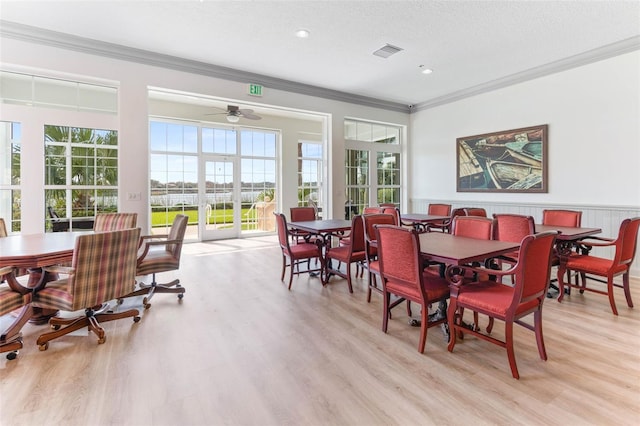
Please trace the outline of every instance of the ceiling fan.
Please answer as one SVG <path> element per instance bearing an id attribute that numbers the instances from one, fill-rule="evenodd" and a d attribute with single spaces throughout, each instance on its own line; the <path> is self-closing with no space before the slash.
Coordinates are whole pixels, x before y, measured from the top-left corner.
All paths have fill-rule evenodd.
<path id="1" fill-rule="evenodd" d="M 253 113 L 253 110 L 249 109 L 241 109 L 237 106 L 232 105 L 228 105 L 226 112 L 215 113 L 206 115 L 220 115 L 225 114 L 228 122 L 237 123 L 241 117 L 252 120 L 259 120 L 263 118 Z"/>

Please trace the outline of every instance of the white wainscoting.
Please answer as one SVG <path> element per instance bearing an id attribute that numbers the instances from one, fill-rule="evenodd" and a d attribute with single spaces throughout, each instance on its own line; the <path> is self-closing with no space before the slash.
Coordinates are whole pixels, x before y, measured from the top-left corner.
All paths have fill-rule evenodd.
<path id="1" fill-rule="evenodd" d="M 582 211 L 582 227 L 597 227 L 602 229 L 600 236 L 613 238 L 617 238 L 620 224 L 624 219 L 640 216 L 640 207 L 624 206 L 569 205 L 551 204 L 533 204 L 494 202 L 479 202 L 475 201 L 465 202 L 446 200 L 410 199 L 410 212 L 415 213 L 427 213 L 429 203 L 442 203 L 451 204 L 452 208 L 467 207 L 478 207 L 486 209 L 489 216 L 495 213 L 512 213 L 532 216 L 537 223 L 541 222 L 543 209 L 565 209 Z M 630 274 L 634 277 L 640 277 L 640 253 L 638 253 L 632 266 Z M 613 257 L 613 250 L 600 248 L 593 251 L 595 255 L 606 257 Z"/>

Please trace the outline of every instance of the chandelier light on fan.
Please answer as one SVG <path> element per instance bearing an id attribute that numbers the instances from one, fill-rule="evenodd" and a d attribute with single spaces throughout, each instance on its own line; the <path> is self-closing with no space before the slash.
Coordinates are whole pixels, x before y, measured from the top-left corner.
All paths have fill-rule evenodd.
<path id="1" fill-rule="evenodd" d="M 253 110 L 249 109 L 241 109 L 237 106 L 232 105 L 228 105 L 226 112 L 215 113 L 206 115 L 220 115 L 225 114 L 228 122 L 233 123 L 237 123 L 241 117 L 252 120 L 259 120 L 263 118 L 253 113 Z"/>

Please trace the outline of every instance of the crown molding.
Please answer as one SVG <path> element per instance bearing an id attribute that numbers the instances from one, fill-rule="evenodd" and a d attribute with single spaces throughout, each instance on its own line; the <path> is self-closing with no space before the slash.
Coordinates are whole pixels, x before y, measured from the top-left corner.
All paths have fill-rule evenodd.
<path id="1" fill-rule="evenodd" d="M 464 99 L 538 78 L 574 68 L 635 51 L 640 50 L 640 36 L 635 36 L 630 38 L 556 61 L 498 79 L 413 105 L 411 109 L 411 113 L 432 108 Z"/>
<path id="2" fill-rule="evenodd" d="M 599 61 L 634 51 L 640 50 L 640 36 L 636 36 L 592 50 L 488 82 L 409 106 L 404 104 L 377 99 L 253 73 L 158 53 L 90 39 L 12 22 L 0 20 L 0 35 L 8 38 L 121 60 L 244 83 L 255 83 L 273 89 L 382 109 L 410 114 L 432 108 L 534 79 Z"/>
<path id="3" fill-rule="evenodd" d="M 18 40 L 120 60 L 196 74 L 238 82 L 260 84 L 268 88 L 333 100 L 399 112 L 410 113 L 409 105 L 377 99 L 268 76 L 248 72 L 187 59 L 95 40 L 44 29 L 3 20 L 0 20 L 0 36 Z"/>

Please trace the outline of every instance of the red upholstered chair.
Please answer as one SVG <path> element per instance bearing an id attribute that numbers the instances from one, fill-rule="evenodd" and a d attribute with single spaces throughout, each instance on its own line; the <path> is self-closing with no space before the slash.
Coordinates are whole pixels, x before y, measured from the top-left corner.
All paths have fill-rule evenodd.
<path id="1" fill-rule="evenodd" d="M 382 214 L 388 214 L 393 216 L 394 218 L 394 224 L 397 226 L 401 225 L 400 224 L 400 214 L 399 210 L 395 207 L 391 207 L 385 206 L 387 207 L 382 207 Z"/>
<path id="2" fill-rule="evenodd" d="M 453 207 L 449 204 L 429 204 L 428 209 L 428 214 L 431 215 L 450 216 L 451 212 L 451 207 Z"/>
<path id="3" fill-rule="evenodd" d="M 485 209 L 483 208 L 464 208 L 466 216 L 470 216 L 487 217 L 487 213 Z"/>
<path id="4" fill-rule="evenodd" d="M 6 281 L 6 284 L 0 284 L 0 316 L 6 315 L 30 303 L 32 289 L 21 286 L 15 278 L 16 272 L 15 268 L 8 266 L 0 268 L 0 277 Z M 18 352 L 23 346 L 20 330 L 28 318 L 23 311 L 18 320 L 13 322 L 9 329 L 3 331 L 0 341 L 0 353 L 9 352 L 6 357 L 10 360 L 16 358 Z M 24 321 L 19 320 L 24 317 Z"/>
<path id="5" fill-rule="evenodd" d="M 182 299 L 186 289 L 181 286 L 179 279 L 175 279 L 168 283 L 157 283 L 156 278 L 156 273 L 178 270 L 180 266 L 181 251 L 188 222 L 188 216 L 179 214 L 174 219 L 169 234 L 143 236 L 140 241 L 141 246 L 138 255 L 136 276 L 153 275 L 150 285 L 142 282 L 137 283 L 138 288 L 120 299 L 139 296 L 144 296 L 143 301 L 144 309 L 151 308 L 150 299 L 157 293 L 168 293 L 177 294 L 178 300 Z"/>
<path id="6" fill-rule="evenodd" d="M 430 321 L 427 308 L 429 304 L 446 300 L 449 296 L 449 287 L 447 281 L 427 269 L 423 269 L 418 234 L 415 230 L 389 225 L 378 225 L 375 227 L 377 238 L 379 263 L 383 286 L 383 319 L 382 330 L 386 333 L 392 308 L 404 300 L 422 305 L 420 338 L 418 346 L 419 352 L 423 353 L 427 337 L 427 329 L 446 322 L 446 318 Z M 400 298 L 391 304 L 391 293 Z"/>
<path id="7" fill-rule="evenodd" d="M 582 212 L 580 211 L 566 210 L 543 210 L 542 215 L 542 225 L 549 225 L 569 227 L 581 227 L 581 220 Z M 558 266 L 560 262 L 557 252 L 554 249 L 554 254 L 552 258 L 552 266 Z M 559 290 L 557 286 L 552 283 L 558 280 L 556 279 L 551 279 L 550 287 Z M 570 278 L 570 271 L 567 271 L 567 278 Z M 576 277 L 576 285 L 577 283 L 577 275 Z M 548 297 L 552 297 L 551 293 Z"/>
<path id="8" fill-rule="evenodd" d="M 328 273 L 325 278 L 325 284 L 328 282 L 329 276 L 332 273 L 347 279 L 349 292 L 353 293 L 351 278 L 351 263 L 356 262 L 363 263 L 366 259 L 365 246 L 364 227 L 361 215 L 355 215 L 352 219 L 352 223 L 350 233 L 350 244 L 327 248 L 325 255 L 326 261 L 330 262 L 333 260 L 338 262 L 337 267 L 331 267 L 327 269 Z M 346 273 L 342 272 L 339 268 L 341 263 L 346 263 Z"/>
<path id="9" fill-rule="evenodd" d="M 570 227 L 581 227 L 581 219 L 582 213 L 581 211 L 565 210 L 543 210 L 542 220 L 542 224 L 547 225 L 561 226 Z"/>
<path id="10" fill-rule="evenodd" d="M 44 268 L 47 272 L 67 275 L 68 277 L 49 282 L 35 288 L 32 297 L 32 306 L 54 310 L 71 311 L 84 310 L 84 315 L 73 318 L 53 317 L 48 322 L 55 330 L 40 335 L 37 340 L 40 350 L 47 350 L 49 341 L 86 327 L 98 336 L 98 343 L 104 343 L 107 335 L 99 323 L 130 317 L 137 323 L 140 319 L 138 309 L 133 309 L 121 312 L 108 312 L 110 300 L 117 299 L 128 291 L 135 284 L 136 268 L 136 257 L 140 236 L 140 228 L 119 231 L 95 233 L 77 236 L 71 268 L 59 266 Z"/>
<path id="11" fill-rule="evenodd" d="M 315 207 L 311 206 L 302 206 L 298 207 L 290 207 L 290 217 L 292 222 L 299 221 L 313 221 L 317 219 L 317 211 Z M 292 230 L 291 234 L 294 242 L 301 240 L 308 239 L 310 234 L 306 231 L 298 230 Z"/>
<path id="12" fill-rule="evenodd" d="M 452 210 L 449 218 L 443 221 L 429 224 L 425 227 L 427 232 L 439 231 L 441 232 L 450 233 L 451 229 L 451 225 L 454 218 L 460 216 L 465 216 L 466 214 L 464 208 L 457 208 Z"/>
<path id="13" fill-rule="evenodd" d="M 580 273 L 581 283 L 577 285 L 569 283 L 565 284 L 577 288 L 582 294 L 585 290 L 600 294 L 608 295 L 610 305 L 614 315 L 618 315 L 614 297 L 614 287 L 623 288 L 628 307 L 633 307 L 629 286 L 629 270 L 635 256 L 638 236 L 638 229 L 640 225 L 640 217 L 626 219 L 621 223 L 617 239 L 593 237 L 581 240 L 580 244 L 589 248 L 598 247 L 612 247 L 616 249 L 613 259 L 598 257 L 587 254 L 577 254 L 569 256 L 565 263 L 560 264 L 557 275 L 560 286 L 560 294 L 558 300 L 563 301 L 565 285 L 564 276 L 567 269 Z M 587 287 L 587 279 L 606 283 L 606 291 L 597 288 Z M 614 277 L 622 275 L 622 284 L 613 283 Z M 594 275 L 599 277 L 603 277 L 607 280 L 595 279 Z"/>
<path id="14" fill-rule="evenodd" d="M 513 324 L 518 324 L 535 332 L 540 359 L 546 360 L 547 356 L 544 344 L 542 328 L 542 307 L 548 289 L 552 250 L 557 232 L 551 232 L 526 236 L 522 242 L 517 262 L 510 270 L 499 271 L 476 268 L 477 274 L 491 274 L 499 276 L 510 275 L 514 276 L 514 287 L 495 281 L 485 280 L 466 284 L 463 280 L 452 286 L 448 315 L 450 338 L 448 350 L 452 352 L 457 340 L 458 333 L 467 333 L 500 346 L 506 348 L 510 367 L 514 378 L 519 379 L 513 344 Z M 487 315 L 491 318 L 502 320 L 505 324 L 505 340 L 500 340 L 489 335 L 490 329 L 487 334 L 480 332 L 477 328 L 471 329 L 462 323 L 462 310 L 467 309 Z M 520 320 L 531 313 L 535 314 L 533 325 Z"/>
<path id="15" fill-rule="evenodd" d="M 492 240 L 494 231 L 495 220 L 484 217 L 474 216 L 459 216 L 454 218 L 451 227 L 451 231 L 452 235 L 487 240 Z"/>
<path id="16" fill-rule="evenodd" d="M 377 254 L 377 246 L 376 235 L 374 225 L 395 225 L 395 220 L 392 215 L 384 214 L 370 214 L 362 216 L 364 234 L 365 238 L 365 248 L 366 262 L 368 273 L 368 281 L 367 302 L 370 303 L 371 299 L 372 289 L 382 294 L 382 288 L 378 286 L 376 277 L 380 276 L 379 264 Z"/>
<path id="17" fill-rule="evenodd" d="M 494 239 L 499 241 L 514 242 L 520 243 L 524 237 L 535 233 L 535 223 L 533 218 L 534 217 L 514 214 L 494 214 L 493 216 L 496 221 L 494 229 Z M 513 264 L 517 261 L 518 251 L 507 253 L 507 254 L 501 257 L 502 260 L 507 262 Z"/>
<path id="18" fill-rule="evenodd" d="M 380 214 L 383 212 L 383 208 L 382 207 L 368 206 L 369 207 L 364 207 L 363 210 L 362 214 L 364 215 L 371 214 Z"/>
<path id="19" fill-rule="evenodd" d="M 100 232 L 111 231 L 136 228 L 137 222 L 137 213 L 98 213 L 95 217 L 93 228 L 94 232 Z"/>
<path id="20" fill-rule="evenodd" d="M 284 280 L 286 268 L 290 266 L 290 276 L 288 286 L 291 290 L 293 275 L 312 272 L 321 272 L 320 268 L 311 269 L 309 260 L 313 259 L 320 260 L 322 255 L 320 247 L 314 243 L 308 243 L 303 240 L 295 244 L 290 244 L 290 237 L 289 230 L 287 226 L 286 217 L 281 213 L 274 212 L 276 220 L 276 225 L 280 247 L 282 252 L 282 269 L 281 280 Z M 304 262 L 307 263 L 307 268 L 301 271 L 299 265 Z M 287 258 L 290 260 L 287 265 Z"/>

